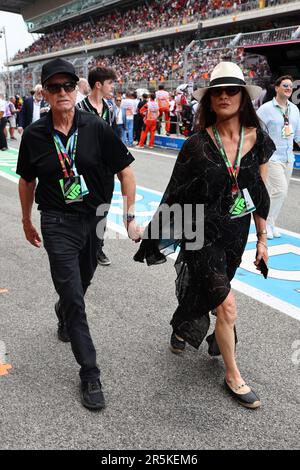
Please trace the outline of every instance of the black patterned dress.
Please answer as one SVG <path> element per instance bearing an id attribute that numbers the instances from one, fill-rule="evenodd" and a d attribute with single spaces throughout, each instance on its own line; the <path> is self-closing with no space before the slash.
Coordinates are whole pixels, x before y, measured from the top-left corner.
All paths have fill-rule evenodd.
<path id="1" fill-rule="evenodd" d="M 206 335 L 210 324 L 209 313 L 225 300 L 231 288 L 230 282 L 240 264 L 247 241 L 251 218 L 250 214 L 240 218 L 230 219 L 229 209 L 232 205 L 231 182 L 226 165 L 216 145 L 206 130 L 193 134 L 184 144 L 178 156 L 172 175 L 161 202 L 168 205 L 179 204 L 184 212 L 186 205 L 204 204 L 204 242 L 202 248 L 195 250 L 188 250 L 184 234 L 177 238 L 174 233 L 166 239 L 161 236 L 157 240 L 150 239 L 152 220 L 145 233 L 149 238 L 143 240 L 134 258 L 136 262 L 146 260 L 148 265 L 162 263 L 165 259 L 164 254 L 175 250 L 179 244 L 181 248 L 175 266 L 177 272 L 176 293 L 179 304 L 171 321 L 174 331 L 197 349 Z M 256 208 L 256 213 L 264 219 L 267 218 L 270 202 L 268 193 L 260 175 L 259 166 L 269 160 L 275 149 L 274 143 L 264 131 L 257 129 L 257 138 L 253 148 L 242 157 L 238 179 L 239 189 L 247 188 Z"/>

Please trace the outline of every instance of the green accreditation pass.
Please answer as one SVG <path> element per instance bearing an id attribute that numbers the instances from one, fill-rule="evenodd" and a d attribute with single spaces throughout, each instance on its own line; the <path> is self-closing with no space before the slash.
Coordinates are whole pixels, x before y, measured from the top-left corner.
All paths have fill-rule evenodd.
<path id="1" fill-rule="evenodd" d="M 54 142 L 63 173 L 63 178 L 59 180 L 60 185 L 65 202 L 67 204 L 83 201 L 83 196 L 89 194 L 89 192 L 83 176 L 78 174 L 75 164 L 75 160 L 77 144 L 78 130 L 77 130 L 69 137 L 66 147 L 63 144 L 57 133 L 53 134 Z"/>
<path id="2" fill-rule="evenodd" d="M 225 163 L 232 183 L 232 193 L 233 203 L 229 210 L 230 215 L 232 219 L 242 217 L 252 212 L 256 209 L 248 190 L 246 188 L 242 189 L 239 188 L 237 179 L 240 169 L 240 164 L 242 156 L 242 152 L 244 137 L 244 129 L 245 128 L 241 127 L 240 138 L 238 146 L 236 160 L 233 166 L 227 157 L 224 146 L 222 142 L 221 137 L 215 125 L 212 128 L 214 135 L 216 141 L 221 155 Z"/>
<path id="3" fill-rule="evenodd" d="M 232 205 L 229 210 L 232 219 L 242 217 L 254 211 L 255 210 L 255 206 L 249 193 L 247 189 L 246 188 L 242 190 L 239 190 L 234 196 L 233 194 L 234 201 L 233 205 Z"/>
<path id="4" fill-rule="evenodd" d="M 74 203 L 77 202 L 81 202 L 83 201 L 83 197 L 81 183 L 80 176 L 74 176 L 70 177 L 67 177 L 59 180 L 62 191 L 66 204 Z"/>

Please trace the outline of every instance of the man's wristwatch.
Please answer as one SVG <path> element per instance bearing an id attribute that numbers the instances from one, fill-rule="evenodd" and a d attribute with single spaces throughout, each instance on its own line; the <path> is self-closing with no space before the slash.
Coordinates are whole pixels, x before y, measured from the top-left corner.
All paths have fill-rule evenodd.
<path id="1" fill-rule="evenodd" d="M 124 221 L 126 221 L 128 223 L 135 219 L 135 215 L 133 214 L 128 213 L 123 216 Z"/>

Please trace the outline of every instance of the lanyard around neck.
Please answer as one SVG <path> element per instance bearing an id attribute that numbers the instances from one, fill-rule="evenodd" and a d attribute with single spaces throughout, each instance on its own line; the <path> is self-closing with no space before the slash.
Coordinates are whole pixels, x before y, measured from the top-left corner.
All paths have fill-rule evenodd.
<path id="1" fill-rule="evenodd" d="M 276 102 L 275 107 L 282 116 L 283 116 L 284 120 L 284 124 L 287 125 L 289 124 L 289 108 L 288 103 L 287 101 L 286 111 L 284 111 L 282 107 L 279 105 L 277 101 Z"/>
<path id="2" fill-rule="evenodd" d="M 230 177 L 232 182 L 232 191 L 233 193 L 238 191 L 238 185 L 237 180 L 240 168 L 240 164 L 242 156 L 242 151 L 244 140 L 244 128 L 245 127 L 241 126 L 239 143 L 237 150 L 237 154 L 234 165 L 230 162 L 228 158 L 220 135 L 215 125 L 212 128 L 220 153 L 225 163 Z"/>
<path id="3" fill-rule="evenodd" d="M 74 174 L 73 168 L 75 160 L 77 146 L 78 130 L 77 128 L 74 133 L 68 139 L 66 147 L 63 144 L 58 134 L 54 132 L 53 137 L 56 149 L 61 165 L 64 176 L 65 177 L 73 176 Z M 69 174 L 66 168 L 66 161 L 70 169 Z"/>

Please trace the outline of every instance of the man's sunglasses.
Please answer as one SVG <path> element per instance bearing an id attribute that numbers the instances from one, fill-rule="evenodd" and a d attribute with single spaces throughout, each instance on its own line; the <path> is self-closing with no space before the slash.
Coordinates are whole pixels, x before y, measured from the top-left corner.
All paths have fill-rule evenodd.
<path id="1" fill-rule="evenodd" d="M 238 94 L 241 90 L 241 87 L 237 86 L 230 86 L 226 87 L 214 87 L 210 89 L 210 94 L 215 97 L 219 97 L 222 95 L 223 91 L 229 96 L 233 96 Z"/>
<path id="2" fill-rule="evenodd" d="M 51 94 L 55 94 L 60 92 L 61 90 L 61 88 L 63 88 L 65 92 L 72 92 L 74 91 L 76 87 L 76 83 L 74 82 L 66 82 L 64 83 L 52 83 L 45 86 L 45 89 L 51 93 Z"/>
<path id="3" fill-rule="evenodd" d="M 288 83 L 283 83 L 282 86 L 283 88 L 288 89 L 293 89 L 293 85 L 287 84 Z"/>

